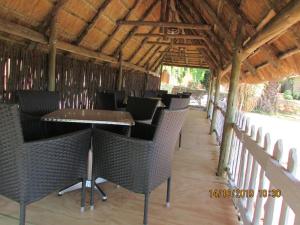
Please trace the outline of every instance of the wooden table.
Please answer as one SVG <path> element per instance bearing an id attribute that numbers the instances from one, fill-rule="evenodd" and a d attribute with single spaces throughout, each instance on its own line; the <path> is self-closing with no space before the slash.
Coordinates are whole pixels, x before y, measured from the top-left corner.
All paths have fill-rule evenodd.
<path id="1" fill-rule="evenodd" d="M 130 132 L 130 127 L 134 125 L 135 123 L 130 113 L 129 112 L 119 111 L 101 110 L 79 109 L 62 109 L 55 111 L 45 115 L 40 119 L 48 122 L 53 122 L 76 123 L 84 123 L 91 124 L 92 129 L 95 124 L 101 124 L 120 125 L 129 127 L 129 134 Z M 92 143 L 89 151 L 88 164 L 88 180 L 86 184 L 87 187 L 92 187 L 91 181 L 92 169 L 93 154 Z M 73 185 L 59 192 L 59 195 L 75 190 L 82 188 L 82 183 L 80 182 Z M 102 199 L 105 200 L 107 199 L 106 194 L 102 191 L 100 187 L 96 185 L 96 187 L 102 195 Z M 101 178 L 96 179 L 96 184 L 105 182 L 105 180 Z"/>

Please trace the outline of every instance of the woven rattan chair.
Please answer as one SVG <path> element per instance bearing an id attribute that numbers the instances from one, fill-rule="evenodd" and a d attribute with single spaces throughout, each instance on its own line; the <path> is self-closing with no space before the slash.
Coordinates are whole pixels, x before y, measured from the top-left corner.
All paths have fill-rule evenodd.
<path id="1" fill-rule="evenodd" d="M 18 106 L 14 105 L 0 104 L 0 178 L 1 182 L 0 189 L 0 194 L 20 204 L 20 225 L 25 225 L 25 209 L 28 204 L 37 201 L 51 193 L 73 183 L 80 178 L 85 183 L 86 179 L 88 150 L 89 150 L 91 133 L 90 129 L 76 132 L 61 136 L 32 142 L 24 143 L 21 127 Z M 85 185 L 83 185 L 82 192 L 82 198 L 81 207 L 85 207 Z"/>
<path id="2" fill-rule="evenodd" d="M 158 92 L 153 90 L 147 90 L 145 91 L 143 96 L 146 98 L 157 97 Z"/>
<path id="3" fill-rule="evenodd" d="M 170 104 L 169 107 L 170 110 L 175 110 L 184 109 L 188 107 L 190 100 L 190 98 L 185 97 L 183 98 L 171 98 Z M 181 148 L 182 134 L 182 130 L 180 130 L 179 137 L 179 144 L 178 142 L 179 148 Z"/>
<path id="4" fill-rule="evenodd" d="M 20 109 L 21 122 L 23 131 L 24 139 L 27 141 L 35 140 L 48 137 L 46 123 L 41 121 L 41 117 L 46 114 L 54 111 L 59 108 L 59 94 L 56 92 L 26 90 L 22 91 L 17 91 L 17 96 Z"/>
<path id="5" fill-rule="evenodd" d="M 96 96 L 95 109 L 111 110 L 115 110 L 117 109 L 117 105 L 116 96 L 114 92 L 97 92 Z"/>
<path id="6" fill-rule="evenodd" d="M 68 124 L 56 122 L 46 123 L 48 122 L 41 121 L 41 117 L 44 115 L 59 109 L 59 93 L 57 92 L 39 91 L 27 90 L 25 91 L 17 91 L 17 95 L 20 108 L 21 121 L 24 139 L 26 141 L 30 141 L 57 136 L 63 134 L 80 130 L 88 128 L 88 125 L 84 124 Z"/>
<path id="7" fill-rule="evenodd" d="M 134 120 L 141 121 L 143 121 L 151 123 L 153 117 L 158 104 L 158 99 L 154 99 L 135 97 L 128 97 L 126 111 L 130 112 Z"/>
<path id="8" fill-rule="evenodd" d="M 134 138 L 130 138 L 102 130 L 95 129 L 93 133 L 94 160 L 93 165 L 93 181 L 98 177 L 102 177 L 113 183 L 117 184 L 131 191 L 145 195 L 144 214 L 144 225 L 148 224 L 148 210 L 149 196 L 152 191 L 161 184 L 167 181 L 167 206 L 170 206 L 171 167 L 173 154 L 175 147 L 176 139 L 183 124 L 187 109 L 174 111 L 164 110 L 161 115 L 160 119 L 152 140 L 143 140 Z M 91 192 L 91 206 L 94 205 L 93 189 Z"/>

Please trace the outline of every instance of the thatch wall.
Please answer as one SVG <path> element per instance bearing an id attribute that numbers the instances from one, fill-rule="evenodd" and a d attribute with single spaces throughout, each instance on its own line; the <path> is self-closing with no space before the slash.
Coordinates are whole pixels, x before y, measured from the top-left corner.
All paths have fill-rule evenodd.
<path id="1" fill-rule="evenodd" d="M 99 90 L 114 90 L 116 86 L 116 78 L 118 74 L 118 68 L 112 66 L 108 64 L 98 64 L 91 62 L 74 59 L 64 55 L 58 55 L 56 62 L 56 90 L 61 94 L 61 108 L 89 108 L 93 107 L 96 93 Z M 15 102 L 15 90 L 47 90 L 48 76 L 48 54 L 35 50 L 29 50 L 21 46 L 9 44 L 5 42 L 0 42 L 0 102 Z M 125 73 L 123 84 L 123 88 L 128 93 L 132 90 L 144 91 L 145 87 L 145 74 L 127 70 Z M 159 87 L 159 77 L 148 76 L 149 83 L 146 89 L 157 90 Z"/>

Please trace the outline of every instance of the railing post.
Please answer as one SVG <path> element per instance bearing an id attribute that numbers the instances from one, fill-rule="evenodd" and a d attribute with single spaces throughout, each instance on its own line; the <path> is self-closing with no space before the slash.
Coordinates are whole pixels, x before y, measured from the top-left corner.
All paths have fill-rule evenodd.
<path id="1" fill-rule="evenodd" d="M 210 116 L 211 102 L 211 97 L 213 94 L 213 92 L 215 84 L 215 79 L 212 73 L 210 77 L 209 87 L 207 101 L 207 118 L 211 117 Z"/>
<path id="2" fill-rule="evenodd" d="M 220 80 L 221 74 L 219 68 L 217 71 L 215 85 L 215 92 L 213 106 L 213 110 L 212 119 L 211 123 L 210 130 L 209 134 L 212 134 L 214 132 L 216 124 L 217 112 L 218 108 L 217 108 L 219 100 L 220 90 Z"/>
<path id="3" fill-rule="evenodd" d="M 232 125 L 235 120 L 235 114 L 237 107 L 237 96 L 239 80 L 240 76 L 242 59 L 241 56 L 241 49 L 242 43 L 243 29 L 242 29 L 238 29 L 236 41 L 235 40 L 234 52 L 232 62 L 232 67 L 230 81 L 229 91 L 227 103 L 227 107 L 224 125 L 223 132 L 219 161 L 217 175 L 220 176 L 225 176 L 226 174 L 227 167 L 230 151 L 230 146 L 233 129 Z M 241 24 L 238 25 L 241 28 Z"/>
<path id="4" fill-rule="evenodd" d="M 57 34 L 57 18 L 55 15 L 54 18 L 52 20 L 50 29 L 49 46 L 48 65 L 48 90 L 51 91 L 55 91 L 55 76 L 56 58 L 56 52 Z"/>

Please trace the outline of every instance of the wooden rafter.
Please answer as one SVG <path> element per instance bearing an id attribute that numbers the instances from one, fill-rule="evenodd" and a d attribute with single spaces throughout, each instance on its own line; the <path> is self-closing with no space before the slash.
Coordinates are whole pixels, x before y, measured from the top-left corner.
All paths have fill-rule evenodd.
<path id="1" fill-rule="evenodd" d="M 206 65 L 196 64 L 191 65 L 193 64 L 187 64 L 181 63 L 183 64 L 178 63 L 168 62 L 163 61 L 163 63 L 162 61 L 163 65 L 170 66 L 185 67 L 196 68 L 204 68 L 208 69 L 210 68 Z"/>
<path id="2" fill-rule="evenodd" d="M 73 43 L 77 45 L 81 44 L 82 41 L 86 36 L 90 30 L 92 30 L 99 18 L 100 18 L 107 7 L 111 2 L 111 0 L 105 0 L 100 6 L 97 11 L 96 13 L 93 17 L 87 24 L 80 32 L 77 39 L 73 42 Z"/>
<path id="3" fill-rule="evenodd" d="M 51 23 L 57 16 L 59 12 L 67 2 L 69 0 L 58 0 L 55 4 L 51 10 L 46 16 L 44 20 L 39 26 L 37 29 L 38 32 L 42 33 L 46 33 L 46 31 L 50 28 L 51 24 Z M 29 49 L 33 49 L 36 48 L 36 43 L 32 42 L 31 42 L 28 47 Z"/>
<path id="4" fill-rule="evenodd" d="M 146 58 L 145 62 L 148 63 L 150 63 L 156 54 L 161 50 L 162 46 L 157 46 L 157 47 L 153 52 L 148 58 Z M 143 65 L 145 65 L 144 63 Z"/>
<path id="5" fill-rule="evenodd" d="M 6 20 L 0 19 L 0 31 L 30 40 L 41 44 L 45 46 L 49 45 L 48 44 L 48 38 L 43 34 L 35 31 L 31 29 L 15 23 L 9 22 Z M 118 58 L 112 57 L 95 51 L 89 50 L 83 47 L 77 46 L 64 41 L 57 40 L 56 44 L 56 48 L 61 50 L 92 59 L 98 60 L 111 63 L 118 65 L 119 63 Z M 150 72 L 143 67 L 127 62 L 123 62 L 124 67 L 130 68 L 136 70 L 144 72 Z"/>
<path id="6" fill-rule="evenodd" d="M 140 37 L 145 37 L 162 38 L 177 39 L 194 40 L 204 40 L 206 37 L 206 35 L 202 34 L 198 35 L 194 35 L 180 34 L 160 34 L 142 33 L 136 33 L 135 36 Z"/>
<path id="7" fill-rule="evenodd" d="M 128 57 L 128 61 L 131 61 L 138 53 L 143 47 L 149 39 L 149 36 L 144 36 L 147 38 L 144 38 L 140 44 L 132 54 Z M 153 32 L 157 29 L 154 27 L 150 30 L 150 32 L 146 34 L 150 35 L 154 33 Z"/>
<path id="8" fill-rule="evenodd" d="M 47 31 L 47 29 L 49 29 L 52 19 L 57 16 L 59 12 L 67 2 L 69 0 L 58 0 L 55 4 L 52 9 L 47 15 L 44 20 L 38 28 L 37 31 L 41 33 L 43 33 Z"/>
<path id="9" fill-rule="evenodd" d="M 127 35 L 122 41 L 119 45 L 115 50 L 113 54 L 114 56 L 118 54 L 118 52 L 119 52 L 126 46 L 130 39 L 131 39 L 138 29 L 138 26 L 134 26 Z M 152 3 L 146 10 L 141 17 L 140 20 L 143 20 L 150 15 L 152 11 L 156 6 L 159 1 L 160 0 L 154 0 Z M 119 25 L 118 21 L 117 24 L 118 25 Z"/>
<path id="10" fill-rule="evenodd" d="M 162 27 L 173 27 L 186 29 L 205 30 L 209 30 L 211 29 L 211 25 L 193 24 L 174 22 L 168 22 L 150 21 L 118 21 L 117 24 L 120 25 L 128 25 L 139 26 L 143 26 Z"/>
<path id="11" fill-rule="evenodd" d="M 220 54 L 222 55 L 222 59 L 226 60 L 231 57 L 230 56 L 231 53 L 224 47 L 224 45 L 214 33 L 211 30 L 206 32 L 209 36 L 206 35 L 206 39 L 205 41 L 207 44 L 207 46 L 211 46 L 211 49 L 214 53 L 215 54 L 219 55 Z M 181 16 L 186 20 L 188 20 L 186 16 L 187 15 L 191 15 L 192 19 L 195 21 L 199 21 L 203 22 L 205 20 L 201 17 L 201 13 L 200 12 L 192 2 L 188 1 L 183 1 L 181 10 L 183 10 Z M 188 13 L 187 9 L 191 11 L 191 13 Z"/>
<path id="12" fill-rule="evenodd" d="M 190 43 L 192 44 L 182 43 L 175 43 L 165 42 L 153 41 L 149 41 L 145 44 L 157 45 L 164 46 L 168 46 L 170 45 L 174 47 L 196 47 L 203 46 L 203 44 L 196 44 Z"/>
<path id="13" fill-rule="evenodd" d="M 206 20 L 207 23 L 216 24 L 216 25 L 218 28 L 218 29 L 222 34 L 224 38 L 228 41 L 231 46 L 233 46 L 233 38 L 229 32 L 229 31 L 226 30 L 224 25 L 220 20 L 214 11 L 206 1 L 207 0 L 199 0 L 200 10 L 202 12 L 204 11 L 209 14 L 210 20 Z M 191 0 L 188 0 L 186 1 L 191 3 Z M 198 8 L 197 5 L 196 7 Z"/>
<path id="14" fill-rule="evenodd" d="M 242 61 L 246 59 L 251 55 L 259 48 L 273 39 L 277 37 L 282 34 L 295 24 L 300 21 L 300 1 L 297 0 L 293 0 L 285 6 L 276 16 L 272 18 L 268 24 L 258 32 L 246 43 L 241 51 Z M 222 71 L 222 75 L 223 75 L 230 71 L 231 67 L 231 63 Z"/>
<path id="15" fill-rule="evenodd" d="M 116 26 L 112 32 L 102 43 L 98 48 L 97 51 L 101 52 L 105 46 L 107 46 L 108 43 L 110 43 L 110 41 L 114 38 L 115 34 L 119 31 L 121 27 L 120 26 Z M 122 20 L 127 20 L 131 15 L 138 4 L 139 0 L 135 0 L 132 6 L 128 11 L 124 17 L 123 16 Z"/>

